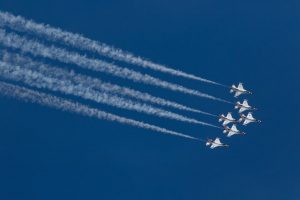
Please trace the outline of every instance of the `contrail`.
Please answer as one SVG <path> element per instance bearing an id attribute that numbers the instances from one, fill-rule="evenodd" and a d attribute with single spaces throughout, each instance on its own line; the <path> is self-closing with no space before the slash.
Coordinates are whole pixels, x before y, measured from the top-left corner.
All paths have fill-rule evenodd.
<path id="1" fill-rule="evenodd" d="M 64 93 L 64 94 L 77 96 L 85 99 L 112 106 L 123 109 L 131 110 L 147 114 L 185 122 L 199 124 L 199 125 L 208 126 L 216 128 L 220 127 L 216 126 L 190 118 L 171 112 L 164 110 L 145 104 L 141 104 L 136 102 L 103 92 L 99 92 L 94 90 L 90 88 L 86 88 L 81 85 L 76 85 L 72 84 L 69 80 L 65 80 L 57 79 L 51 77 L 31 70 L 23 69 L 19 66 L 14 66 L 7 64 L 9 63 L 0 62 L 0 73 L 1 77 L 7 79 L 15 81 L 20 81 L 24 83 L 33 87 L 48 89 L 54 91 Z"/>
<path id="2" fill-rule="evenodd" d="M 74 47 L 83 50 L 88 50 L 94 52 L 96 52 L 101 55 L 109 57 L 116 60 L 123 61 L 128 63 L 158 71 L 176 76 L 204 82 L 206 83 L 223 86 L 222 84 L 209 80 L 181 71 L 159 64 L 153 62 L 117 48 L 115 48 L 106 44 L 95 41 L 78 34 L 76 34 L 69 32 L 40 23 L 37 23 L 31 20 L 28 20 L 20 16 L 15 16 L 9 13 L 0 11 L 0 26 L 6 26 L 12 29 L 20 32 L 24 32 L 36 34 L 43 38 L 51 41 L 60 42 L 66 45 Z"/>
<path id="3" fill-rule="evenodd" d="M 40 56 L 51 59 L 57 60 L 64 63 L 73 64 L 83 68 L 92 70 L 111 74 L 125 79 L 129 79 L 136 82 L 141 82 L 147 84 L 156 86 L 196 96 L 210 99 L 231 104 L 232 103 L 223 99 L 212 96 L 198 91 L 183 87 L 183 86 L 167 82 L 154 77 L 131 70 L 127 68 L 122 68 L 112 64 L 96 59 L 90 59 L 77 53 L 73 52 L 66 51 L 65 49 L 59 48 L 53 46 L 49 47 L 42 44 L 38 42 L 31 40 L 25 38 L 13 33 L 6 33 L 6 31 L 0 28 L 0 43 L 5 46 L 10 48 L 19 49 L 23 52 L 30 53 L 35 56 Z"/>
<path id="4" fill-rule="evenodd" d="M 94 88 L 106 92 L 116 94 L 133 98 L 147 102 L 153 103 L 161 106 L 165 106 L 181 110 L 193 112 L 215 117 L 216 115 L 196 109 L 174 102 L 158 97 L 153 96 L 147 93 L 138 91 L 133 89 L 101 81 L 99 78 L 97 79 L 87 76 L 79 74 L 75 74 L 74 72 L 48 65 L 41 62 L 34 61 L 30 58 L 22 55 L 0 50 L 0 57 L 2 54 L 2 60 L 6 62 L 12 63 L 15 65 L 19 65 L 27 69 L 35 70 L 43 74 L 51 75 L 51 77 L 57 78 L 61 80 L 70 80 L 77 84 L 81 84 L 86 87 L 90 88 Z"/>
<path id="5" fill-rule="evenodd" d="M 198 140 L 197 138 L 177 132 L 173 131 L 153 125 L 139 121 L 134 120 L 116 115 L 93 108 L 89 107 L 89 106 L 68 100 L 64 99 L 51 95 L 29 89 L 22 87 L 2 82 L 0 82 L 0 93 L 3 95 L 15 98 L 26 102 L 30 102 L 69 112 L 83 115 L 84 116 L 93 117 L 98 119 L 102 119 L 110 121 L 116 122 L 150 130 L 166 134 L 168 134 L 194 140 Z"/>

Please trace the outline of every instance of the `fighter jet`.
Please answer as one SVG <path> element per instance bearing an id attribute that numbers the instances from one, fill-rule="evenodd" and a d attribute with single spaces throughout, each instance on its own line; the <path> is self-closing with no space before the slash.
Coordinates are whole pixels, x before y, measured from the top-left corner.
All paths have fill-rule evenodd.
<path id="1" fill-rule="evenodd" d="M 224 130 L 223 132 L 224 134 L 228 133 L 227 136 L 228 137 L 230 137 L 234 135 L 239 134 L 245 135 L 246 133 L 243 132 L 238 130 L 235 124 L 234 123 L 230 129 L 228 126 L 224 126 Z"/>
<path id="2" fill-rule="evenodd" d="M 229 147 L 229 145 L 225 144 L 224 144 L 219 140 L 221 139 L 217 137 L 215 140 L 209 139 L 208 140 L 207 139 L 206 146 L 210 146 L 210 149 L 213 149 L 219 147 Z"/>
<path id="3" fill-rule="evenodd" d="M 224 116 L 223 114 L 219 116 L 219 122 L 222 122 L 223 120 L 223 125 L 222 123 L 223 126 L 228 124 L 231 123 L 237 123 L 237 121 L 232 117 L 232 113 L 230 112 L 228 112 L 227 116 Z"/>
<path id="4" fill-rule="evenodd" d="M 239 113 L 241 113 L 247 110 L 257 110 L 257 109 L 249 105 L 247 100 L 246 99 L 242 102 L 244 103 L 239 103 L 241 102 L 237 101 L 237 103 L 236 103 L 234 108 L 237 109 L 239 109 Z"/>
<path id="5" fill-rule="evenodd" d="M 237 97 L 241 95 L 242 94 L 252 94 L 252 92 L 245 90 L 242 83 L 238 83 L 240 84 L 236 87 L 237 86 L 233 85 L 232 86 L 230 89 L 230 93 L 235 93 L 234 97 Z"/>
<path id="6" fill-rule="evenodd" d="M 240 115 L 241 119 L 240 117 L 239 122 L 243 124 L 244 125 L 246 125 L 253 122 L 261 123 L 261 121 L 254 118 L 252 114 L 252 112 L 249 112 L 247 116 L 246 116 L 243 114 Z"/>

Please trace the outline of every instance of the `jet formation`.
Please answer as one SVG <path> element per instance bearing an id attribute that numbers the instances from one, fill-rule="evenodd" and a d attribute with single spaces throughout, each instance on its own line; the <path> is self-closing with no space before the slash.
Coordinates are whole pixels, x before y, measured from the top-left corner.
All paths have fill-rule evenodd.
<path id="1" fill-rule="evenodd" d="M 233 116 L 232 112 L 228 112 L 228 114 L 226 115 L 222 114 L 218 116 L 218 120 L 221 124 L 222 123 L 223 128 L 223 133 L 224 135 L 225 133 L 228 138 L 233 136 L 236 135 L 245 135 L 246 133 L 242 131 L 238 130 L 237 126 L 239 125 L 246 126 L 251 123 L 261 123 L 261 120 L 258 120 L 253 117 L 253 111 L 257 111 L 257 108 L 250 106 L 247 99 L 244 99 L 242 102 L 238 101 L 234 104 L 234 110 L 237 110 L 237 115 L 238 113 L 239 118 L 235 119 Z M 253 94 L 253 93 L 245 89 L 244 88 L 243 83 L 239 83 L 238 86 L 232 85 L 230 88 L 230 93 L 233 93 L 234 97 L 237 98 L 241 95 L 249 95 Z M 213 149 L 221 147 L 229 147 L 229 145 L 222 143 L 220 137 L 218 137 L 214 140 L 209 138 L 206 141 L 206 146 L 207 146 L 211 149 Z M 245 114 L 243 114 L 247 111 L 249 113 Z"/>

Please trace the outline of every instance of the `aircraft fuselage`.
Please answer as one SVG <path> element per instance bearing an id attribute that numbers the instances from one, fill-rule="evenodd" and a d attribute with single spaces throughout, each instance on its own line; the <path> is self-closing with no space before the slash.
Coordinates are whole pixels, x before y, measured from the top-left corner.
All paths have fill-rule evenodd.
<path id="1" fill-rule="evenodd" d="M 229 119 L 225 117 L 220 116 L 222 117 L 219 118 L 223 119 L 224 122 L 225 120 L 228 121 L 232 122 L 236 122 L 236 120 Z"/>
<path id="2" fill-rule="evenodd" d="M 235 87 L 232 87 L 231 89 L 236 92 L 247 93 L 247 91 L 245 90 L 241 90 Z"/>
<path id="3" fill-rule="evenodd" d="M 251 106 L 245 106 L 242 104 L 236 104 L 236 106 L 238 106 L 240 108 L 252 109 Z"/>
<path id="4" fill-rule="evenodd" d="M 252 121 L 252 122 L 256 122 L 258 120 L 254 119 L 250 119 L 246 117 L 241 117 L 245 120 Z"/>
<path id="5" fill-rule="evenodd" d="M 231 129 L 227 128 L 224 129 L 228 132 L 239 133 L 241 132 L 239 131 L 235 131 Z"/>

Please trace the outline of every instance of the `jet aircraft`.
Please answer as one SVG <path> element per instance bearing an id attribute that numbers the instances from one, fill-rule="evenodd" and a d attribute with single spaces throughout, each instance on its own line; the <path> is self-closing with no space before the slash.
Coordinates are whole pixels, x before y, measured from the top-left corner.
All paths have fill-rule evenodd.
<path id="1" fill-rule="evenodd" d="M 244 103 L 240 103 L 240 101 L 236 101 L 238 102 L 236 103 L 234 108 L 237 109 L 239 109 L 239 113 L 241 113 L 247 110 L 257 110 L 257 109 L 249 105 L 247 100 L 246 99 L 242 102 Z"/>
<path id="2" fill-rule="evenodd" d="M 222 123 L 223 126 L 228 124 L 231 123 L 236 123 L 237 121 L 232 117 L 232 113 L 230 112 L 228 112 L 227 116 L 224 116 L 223 114 L 219 116 L 219 122 L 222 122 L 223 120 L 223 125 Z"/>
<path id="3" fill-rule="evenodd" d="M 207 139 L 206 146 L 210 146 L 211 150 L 212 149 L 219 147 L 229 147 L 229 145 L 225 144 L 224 144 L 219 140 L 221 139 L 217 137 L 215 140 L 209 139 L 208 140 Z"/>
<path id="4" fill-rule="evenodd" d="M 239 122 L 240 122 L 244 125 L 246 125 L 253 122 L 261 123 L 261 120 L 258 120 L 253 117 L 252 112 L 249 112 L 247 116 L 246 116 L 243 114 L 240 115 L 241 119 L 240 117 Z"/>
<path id="5" fill-rule="evenodd" d="M 234 123 L 230 129 L 228 126 L 224 126 L 224 130 L 223 133 L 228 135 L 227 136 L 227 137 L 231 137 L 231 136 L 239 134 L 243 135 L 247 134 L 243 132 L 238 130 L 235 124 Z"/>
<path id="6" fill-rule="evenodd" d="M 230 89 L 230 93 L 235 93 L 234 96 L 235 98 L 236 96 L 236 98 L 242 94 L 252 94 L 252 92 L 245 90 L 242 83 L 238 83 L 240 84 L 236 87 L 235 85 L 232 85 Z"/>

